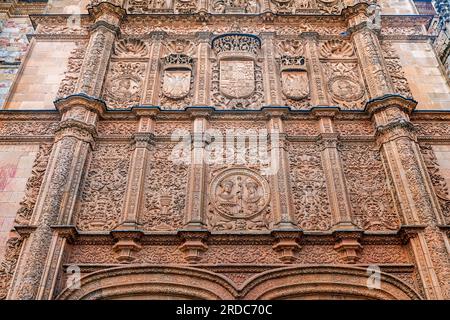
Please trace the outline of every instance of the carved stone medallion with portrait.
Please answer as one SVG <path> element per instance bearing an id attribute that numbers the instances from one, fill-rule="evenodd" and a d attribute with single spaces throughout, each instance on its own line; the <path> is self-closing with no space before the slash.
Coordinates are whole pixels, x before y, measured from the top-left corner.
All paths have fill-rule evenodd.
<path id="1" fill-rule="evenodd" d="M 270 198 L 270 190 L 268 182 L 257 173 L 246 168 L 234 168 L 228 169 L 221 172 L 212 179 L 210 187 L 210 202 L 213 212 L 229 220 L 244 219 L 251 219 L 263 213 L 269 204 Z"/>
<path id="2" fill-rule="evenodd" d="M 345 101 L 349 102 L 354 101 L 361 99 L 364 95 L 364 90 L 360 83 L 353 79 L 349 77 L 343 76 L 338 76 L 329 81 L 329 90 L 333 97 L 334 98 L 339 101 Z"/>

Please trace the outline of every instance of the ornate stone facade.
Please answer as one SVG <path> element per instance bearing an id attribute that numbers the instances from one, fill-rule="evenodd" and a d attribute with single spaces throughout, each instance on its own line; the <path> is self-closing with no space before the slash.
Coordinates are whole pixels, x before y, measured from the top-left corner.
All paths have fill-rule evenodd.
<path id="1" fill-rule="evenodd" d="M 162 298 L 225 299 L 265 299 L 288 298 L 450 299 L 450 193 L 450 117 L 445 111 L 416 110 L 422 94 L 403 59 L 402 45 L 425 43 L 434 37 L 426 31 L 430 17 L 422 15 L 380 15 L 374 1 L 286 0 L 257 1 L 194 0 L 94 1 L 73 21 L 60 12 L 30 16 L 34 30 L 29 49 L 0 116 L 0 145 L 35 145 L 36 157 L 22 166 L 32 168 L 27 176 L 15 177 L 22 168 L 19 161 L 17 172 L 0 160 L 0 206 L 6 192 L 17 193 L 12 178 L 22 181 L 24 191 L 19 199 L 8 198 L 17 212 L 0 258 L 0 299 L 63 299 Z M 35 68 L 36 56 L 45 62 L 44 42 L 60 43 L 65 71 L 58 74 L 58 86 L 36 71 L 36 81 L 43 80 L 40 88 L 54 95 L 45 110 L 15 110 L 10 101 L 19 101 L 31 81 L 26 71 Z M 374 267 L 382 285 L 376 291 L 367 286 Z M 80 289 L 71 288 L 75 270 Z"/>

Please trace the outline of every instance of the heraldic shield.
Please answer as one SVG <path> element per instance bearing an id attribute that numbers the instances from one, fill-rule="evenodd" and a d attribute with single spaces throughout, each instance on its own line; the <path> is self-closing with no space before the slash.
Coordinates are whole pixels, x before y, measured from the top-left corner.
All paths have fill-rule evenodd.
<path id="1" fill-rule="evenodd" d="M 219 81 L 221 93 L 230 98 L 246 98 L 253 94 L 255 90 L 255 70 L 254 61 L 250 60 L 220 60 L 220 77 Z"/>
<path id="2" fill-rule="evenodd" d="M 306 70 L 296 69 L 289 70 L 285 70 L 281 72 L 281 77 L 282 91 L 285 96 L 290 99 L 296 100 L 300 100 L 306 98 L 309 94 L 310 91 L 308 78 L 308 74 Z"/>
<path id="3" fill-rule="evenodd" d="M 187 69 L 167 69 L 164 71 L 162 91 L 164 95 L 170 98 L 175 99 L 179 99 L 183 98 L 188 95 L 190 90 L 191 74 L 191 70 Z"/>

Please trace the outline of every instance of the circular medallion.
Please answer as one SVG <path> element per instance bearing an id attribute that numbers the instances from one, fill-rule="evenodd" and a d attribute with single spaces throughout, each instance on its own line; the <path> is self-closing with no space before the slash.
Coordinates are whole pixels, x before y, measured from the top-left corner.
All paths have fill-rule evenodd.
<path id="1" fill-rule="evenodd" d="M 136 76 L 130 75 L 126 75 L 124 76 L 120 76 L 116 77 L 111 80 L 111 84 L 109 89 L 109 93 L 112 98 L 117 101 L 128 101 L 129 97 L 139 92 L 140 88 L 140 78 Z"/>
<path id="2" fill-rule="evenodd" d="M 329 90 L 333 97 L 338 100 L 345 101 L 349 102 L 354 101 L 361 99 L 364 95 L 364 90 L 360 83 L 348 77 L 343 76 L 339 76 L 332 79 L 329 83 Z"/>
<path id="3" fill-rule="evenodd" d="M 269 205 L 270 197 L 270 190 L 267 181 L 258 174 L 251 170 L 244 168 L 234 169 L 228 169 L 223 171 L 213 178 L 210 188 L 211 203 L 216 212 L 230 219 L 246 219 L 251 218 L 259 214 Z"/>

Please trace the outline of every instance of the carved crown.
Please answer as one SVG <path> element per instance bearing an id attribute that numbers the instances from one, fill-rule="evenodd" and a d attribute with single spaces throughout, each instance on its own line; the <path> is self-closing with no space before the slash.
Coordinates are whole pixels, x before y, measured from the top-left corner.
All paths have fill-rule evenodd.
<path id="1" fill-rule="evenodd" d="M 164 57 L 163 60 L 164 69 L 187 69 L 192 70 L 193 58 L 187 55 L 183 54 L 176 53 L 178 54 L 170 54 Z"/>
<path id="2" fill-rule="evenodd" d="M 280 58 L 280 67 L 281 71 L 296 70 L 306 70 L 305 62 L 305 58 L 302 56 L 294 56 L 282 55 Z"/>
<path id="3" fill-rule="evenodd" d="M 246 58 L 255 59 L 257 56 L 261 47 L 261 40 L 257 36 L 248 34 L 225 34 L 215 37 L 212 41 L 212 48 L 216 53 L 219 59 L 234 58 L 238 57 L 242 58 Z"/>

